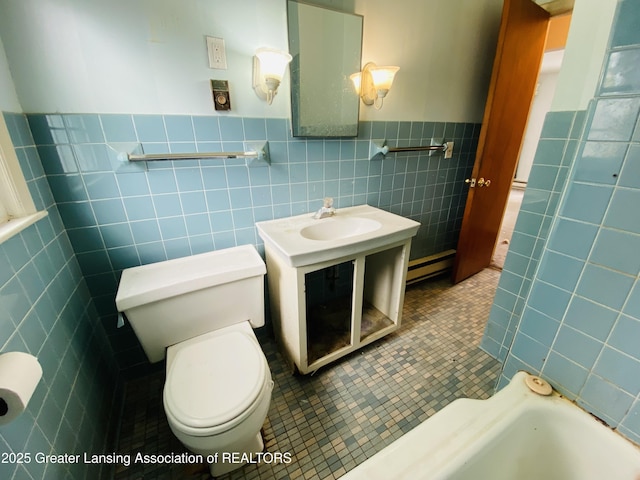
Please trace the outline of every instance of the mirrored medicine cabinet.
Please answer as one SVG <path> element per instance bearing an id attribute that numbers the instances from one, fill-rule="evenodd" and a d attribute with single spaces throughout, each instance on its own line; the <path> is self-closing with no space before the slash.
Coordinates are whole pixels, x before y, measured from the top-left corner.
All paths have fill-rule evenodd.
<path id="1" fill-rule="evenodd" d="M 358 15 L 295 1 L 288 0 L 287 5 L 289 52 L 294 57 L 290 65 L 291 85 L 292 133 L 294 137 L 353 137 L 358 135 L 359 99 L 349 76 L 361 70 L 363 17 Z"/>

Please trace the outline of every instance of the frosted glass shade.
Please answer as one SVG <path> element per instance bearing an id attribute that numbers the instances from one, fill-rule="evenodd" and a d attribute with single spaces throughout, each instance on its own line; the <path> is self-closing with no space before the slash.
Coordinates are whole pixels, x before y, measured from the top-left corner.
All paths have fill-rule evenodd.
<path id="1" fill-rule="evenodd" d="M 255 56 L 259 59 L 261 75 L 265 78 L 275 79 L 281 81 L 284 75 L 285 69 L 292 59 L 291 55 L 283 51 L 267 48 L 260 48 L 256 50 Z"/>
<path id="2" fill-rule="evenodd" d="M 389 91 L 392 85 L 395 75 L 400 68 L 396 66 L 385 66 L 383 67 L 375 67 L 370 69 L 375 89 L 379 91 L 381 90 L 385 91 L 385 93 Z"/>

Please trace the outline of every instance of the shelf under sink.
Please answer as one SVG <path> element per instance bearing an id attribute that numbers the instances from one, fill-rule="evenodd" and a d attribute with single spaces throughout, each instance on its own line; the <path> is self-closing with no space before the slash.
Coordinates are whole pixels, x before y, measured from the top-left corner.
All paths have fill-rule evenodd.
<path id="1" fill-rule="evenodd" d="M 351 345 L 351 299 L 346 297 L 327 305 L 319 305 L 307 311 L 307 347 L 308 363 L 310 364 L 328 355 Z M 366 301 L 363 306 L 360 337 L 361 341 L 371 335 L 388 327 L 394 326 L 394 322 Z"/>

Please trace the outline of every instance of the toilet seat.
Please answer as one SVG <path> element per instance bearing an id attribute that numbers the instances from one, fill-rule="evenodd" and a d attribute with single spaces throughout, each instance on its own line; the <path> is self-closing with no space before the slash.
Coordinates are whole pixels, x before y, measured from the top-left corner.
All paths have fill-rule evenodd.
<path id="1" fill-rule="evenodd" d="M 254 338 L 240 330 L 231 330 L 214 335 L 205 335 L 188 340 L 170 348 L 175 349 L 173 359 L 168 369 L 164 390 L 164 399 L 165 411 L 185 433 L 202 436 L 215 434 L 228 430 L 238 424 L 252 412 L 254 406 L 258 404 L 265 387 L 268 369 L 264 355 Z"/>

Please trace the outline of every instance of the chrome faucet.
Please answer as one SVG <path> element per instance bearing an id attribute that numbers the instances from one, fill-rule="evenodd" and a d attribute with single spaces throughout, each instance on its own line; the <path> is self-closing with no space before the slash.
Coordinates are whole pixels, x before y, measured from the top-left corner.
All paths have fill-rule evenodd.
<path id="1" fill-rule="evenodd" d="M 320 219 L 328 217 L 335 215 L 336 211 L 333 207 L 333 198 L 329 197 L 325 197 L 323 201 L 323 207 L 316 212 L 313 217 L 315 219 Z"/>

